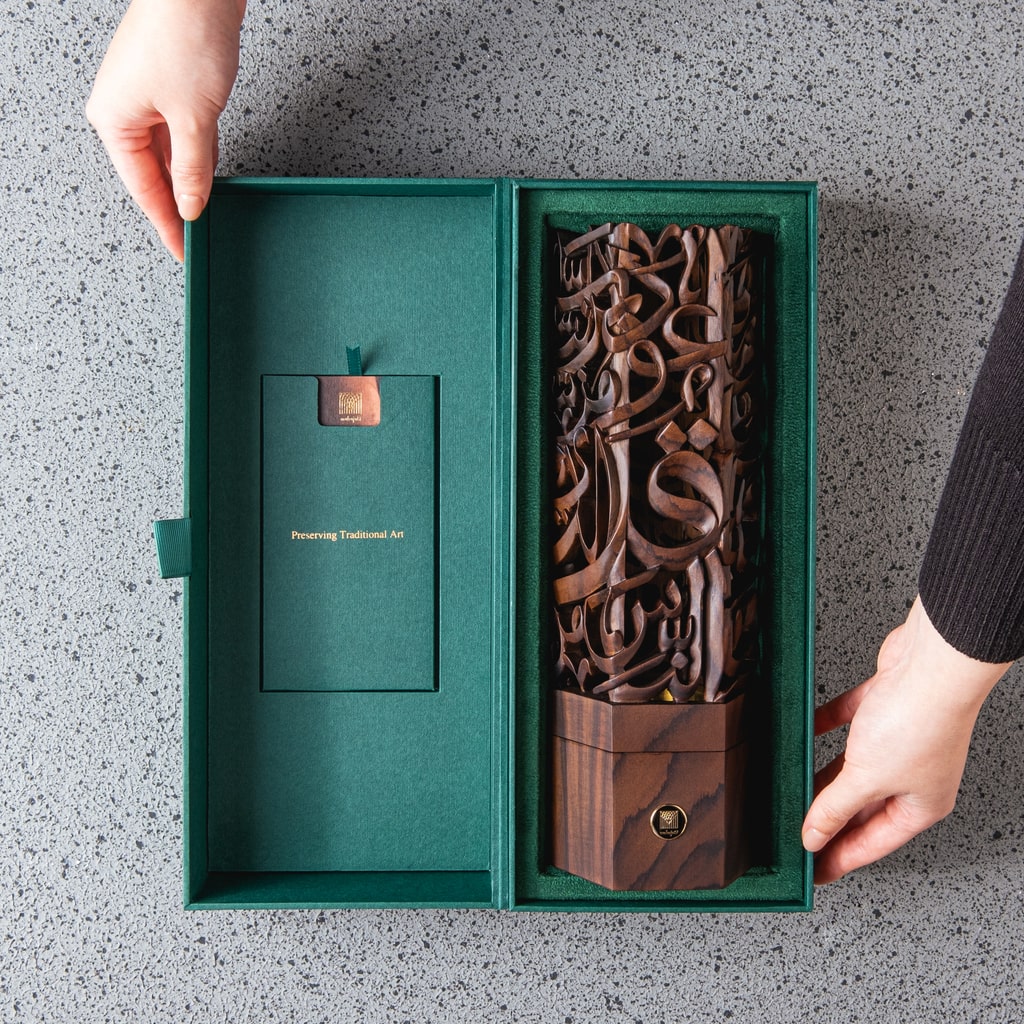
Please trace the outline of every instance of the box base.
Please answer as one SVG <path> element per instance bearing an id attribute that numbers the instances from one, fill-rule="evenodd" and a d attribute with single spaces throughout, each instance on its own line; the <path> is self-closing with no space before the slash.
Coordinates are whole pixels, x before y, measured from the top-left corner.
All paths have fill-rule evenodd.
<path id="1" fill-rule="evenodd" d="M 612 890 L 652 891 L 725 888 L 750 866 L 750 843 L 745 828 L 747 745 L 742 733 L 743 697 L 719 704 L 682 704 L 614 705 L 582 693 L 555 692 L 553 760 L 553 865 Z"/>

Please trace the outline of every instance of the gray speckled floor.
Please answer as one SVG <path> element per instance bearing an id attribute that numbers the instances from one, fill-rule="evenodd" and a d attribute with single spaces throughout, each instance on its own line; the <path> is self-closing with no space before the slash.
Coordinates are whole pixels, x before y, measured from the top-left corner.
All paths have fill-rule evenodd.
<path id="1" fill-rule="evenodd" d="M 149 521 L 181 514 L 182 275 L 125 197 L 82 113 L 120 4 L 7 0 L 0 7 L 0 305 L 4 345 L 0 366 L 0 558 L 0 746 L 0 1021 L 106 1021 L 676 1021 L 1009 1022 L 1024 1019 L 1024 952 L 1021 671 L 1012 672 L 983 711 L 957 812 L 899 853 L 818 894 L 815 913 L 804 916 L 519 915 L 476 912 L 184 913 L 180 908 L 180 586 L 156 579 Z M 1009 2 L 664 2 L 657 4 L 424 0 L 383 5 L 250 0 L 240 81 L 222 125 L 222 173 L 818 179 L 821 188 L 818 688 L 824 698 L 867 673 L 878 642 L 905 609 L 951 447 L 1024 225 L 1021 5 Z"/>

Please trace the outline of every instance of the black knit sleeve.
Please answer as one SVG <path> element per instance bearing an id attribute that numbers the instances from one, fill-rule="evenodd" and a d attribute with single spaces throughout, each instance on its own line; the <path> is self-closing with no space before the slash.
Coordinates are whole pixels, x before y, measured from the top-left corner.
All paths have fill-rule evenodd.
<path id="1" fill-rule="evenodd" d="M 1024 655 L 1024 246 L 976 382 L 927 547 L 919 579 L 920 598 L 931 621 L 950 644 L 971 657 L 988 662 L 1008 662 Z"/>

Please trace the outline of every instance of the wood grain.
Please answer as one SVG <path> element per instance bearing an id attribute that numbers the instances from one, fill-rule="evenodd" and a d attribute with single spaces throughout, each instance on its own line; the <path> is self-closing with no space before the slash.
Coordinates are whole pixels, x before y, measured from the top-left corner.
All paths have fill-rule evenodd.
<path id="1" fill-rule="evenodd" d="M 715 701 L 740 688 L 758 671 L 757 594 L 760 543 L 762 384 L 758 298 L 761 282 L 755 234 L 741 228 L 668 225 L 655 237 L 632 223 L 605 224 L 579 236 L 556 232 L 554 416 L 554 500 L 553 589 L 558 647 L 555 669 L 558 685 L 604 695 L 613 703 Z"/>
<path id="2" fill-rule="evenodd" d="M 554 823 L 552 861 L 555 866 L 614 890 L 657 890 L 721 888 L 733 882 L 750 864 L 749 844 L 744 828 L 746 791 L 747 743 L 741 740 L 725 749 L 643 751 L 644 730 L 630 705 L 612 705 L 581 694 L 558 693 L 563 730 L 576 737 L 554 736 L 552 803 Z M 743 711 L 740 701 L 726 704 L 652 708 L 661 711 L 680 711 L 678 727 L 688 724 L 706 745 L 710 736 L 736 737 Z M 657 836 L 651 826 L 651 815 L 664 804 L 682 807 L 689 821 L 680 837 L 668 841 Z M 665 729 L 655 724 L 645 742 L 656 747 L 664 743 Z M 630 749 L 603 749 L 610 739 L 622 739 Z M 710 712 L 708 728 L 695 719 L 704 711 Z M 588 726 L 593 726 L 592 743 L 586 742 Z M 622 729 L 616 720 L 621 713 L 625 721 Z"/>

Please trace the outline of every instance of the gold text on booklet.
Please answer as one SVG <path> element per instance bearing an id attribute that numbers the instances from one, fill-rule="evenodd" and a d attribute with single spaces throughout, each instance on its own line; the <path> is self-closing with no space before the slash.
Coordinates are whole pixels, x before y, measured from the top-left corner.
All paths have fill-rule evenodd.
<path id="1" fill-rule="evenodd" d="M 405 530 L 386 529 L 376 531 L 354 530 L 341 530 L 322 532 L 313 532 L 291 531 L 290 537 L 291 541 L 328 541 L 333 542 L 353 540 L 405 540 Z"/>

